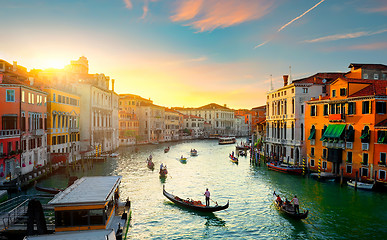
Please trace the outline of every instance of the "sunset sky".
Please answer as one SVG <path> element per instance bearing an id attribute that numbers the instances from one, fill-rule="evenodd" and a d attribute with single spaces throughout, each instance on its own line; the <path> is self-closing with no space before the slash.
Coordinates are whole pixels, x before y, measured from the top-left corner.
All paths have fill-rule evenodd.
<path id="1" fill-rule="evenodd" d="M 348 71 L 349 63 L 376 63 L 387 64 L 387 0 L 190 0 L 88 0 L 84 1 L 66 0 L 0 0 L 1 41 L 0 58 L 10 62 L 15 61 L 29 69 L 54 67 L 61 68 L 82 56 L 87 56 L 90 66 L 90 73 L 103 73 L 116 80 L 115 92 L 120 93 L 131 93 L 152 99 L 156 105 L 196 107 L 213 102 L 235 108 L 251 108 L 265 104 L 265 95 L 269 88 L 272 74 L 274 88 L 282 87 L 282 74 L 289 74 L 290 65 L 293 80 L 319 72 L 336 71 Z"/>

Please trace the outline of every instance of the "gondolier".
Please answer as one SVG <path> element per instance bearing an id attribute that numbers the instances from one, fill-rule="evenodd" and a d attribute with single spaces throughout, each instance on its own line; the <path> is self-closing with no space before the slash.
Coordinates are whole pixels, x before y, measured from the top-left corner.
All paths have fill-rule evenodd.
<path id="1" fill-rule="evenodd" d="M 211 204 L 209 203 L 210 197 L 210 193 L 208 189 L 209 188 L 207 188 L 204 194 L 205 196 L 206 206 L 209 206 Z"/>
<path id="2" fill-rule="evenodd" d="M 294 206 L 294 210 L 298 215 L 299 213 L 299 201 L 297 197 L 296 198 L 296 194 L 293 199 L 290 201 L 293 202 Z"/>

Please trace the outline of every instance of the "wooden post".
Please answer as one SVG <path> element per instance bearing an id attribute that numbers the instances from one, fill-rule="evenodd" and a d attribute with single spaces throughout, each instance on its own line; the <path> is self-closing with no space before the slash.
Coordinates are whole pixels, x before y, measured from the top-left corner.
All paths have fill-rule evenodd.
<path id="1" fill-rule="evenodd" d="M 342 186 L 343 182 L 343 168 L 341 168 L 340 181 L 340 186 Z"/>
<path id="2" fill-rule="evenodd" d="M 355 184 L 355 190 L 357 190 L 357 186 L 358 176 L 358 171 L 356 171 Z"/>

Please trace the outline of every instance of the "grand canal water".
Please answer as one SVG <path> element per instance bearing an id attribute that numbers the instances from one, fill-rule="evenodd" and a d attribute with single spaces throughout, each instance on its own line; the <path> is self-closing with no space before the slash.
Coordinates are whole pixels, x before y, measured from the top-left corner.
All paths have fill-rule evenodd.
<path id="1" fill-rule="evenodd" d="M 229 160 L 228 154 L 235 149 L 234 145 L 219 145 L 214 140 L 204 140 L 144 146 L 140 146 L 138 152 L 134 152 L 134 147 L 119 148 L 120 157 L 104 163 L 97 163 L 87 175 L 122 175 L 121 194 L 124 199 L 129 197 L 132 202 L 132 219 L 130 233 L 130 239 L 386 239 L 387 233 L 386 223 L 387 215 L 387 193 L 370 192 L 354 189 L 331 182 L 318 182 L 308 177 L 292 176 L 267 170 L 266 166 L 256 167 L 251 166 L 248 157 L 241 157 L 238 166 Z M 223 205 L 229 200 L 231 205 L 227 210 L 209 214 L 202 214 L 181 208 L 175 205 L 165 198 L 162 193 L 163 184 L 169 192 L 184 198 L 191 198 L 203 201 L 205 188 L 209 188 L 212 199 Z M 278 212 L 272 203 L 274 190 L 290 200 L 295 193 L 300 201 L 301 209 L 309 209 L 310 213 L 307 219 L 299 221 L 287 218 Z M 57 175 L 41 182 L 40 185 L 65 187 L 67 181 L 64 175 Z M 167 165 L 169 173 L 165 180 L 159 178 L 157 169 L 161 162 Z M 145 161 L 149 154 L 154 155 L 155 171 L 147 169 Z M 198 157 L 189 157 L 190 148 L 198 149 Z M 180 155 L 188 156 L 186 165 L 179 162 Z M 171 150 L 165 154 L 163 149 L 170 144 Z"/>

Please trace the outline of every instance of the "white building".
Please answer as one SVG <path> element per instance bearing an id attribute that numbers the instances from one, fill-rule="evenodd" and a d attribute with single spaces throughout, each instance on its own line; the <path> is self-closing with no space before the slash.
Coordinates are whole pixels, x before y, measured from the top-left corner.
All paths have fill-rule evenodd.
<path id="1" fill-rule="evenodd" d="M 187 129 L 190 133 L 191 138 L 196 139 L 204 137 L 204 120 L 203 118 L 192 115 L 184 115 L 183 118 L 183 131 L 187 131 Z"/>
<path id="2" fill-rule="evenodd" d="M 139 112 L 138 117 L 139 115 L 139 135 L 142 142 L 147 143 L 153 143 L 164 142 L 165 140 L 164 136 L 165 132 L 165 107 L 155 105 L 149 102 L 141 102 L 138 108 Z"/>
<path id="3" fill-rule="evenodd" d="M 165 130 L 164 137 L 165 141 L 176 141 L 180 139 L 180 123 L 179 119 L 180 113 L 176 111 L 171 109 L 165 108 Z"/>
<path id="4" fill-rule="evenodd" d="M 234 110 L 230 109 L 225 106 L 223 106 L 213 103 L 197 108 L 174 108 L 178 111 L 186 115 L 192 115 L 203 118 L 206 123 L 212 127 L 204 134 L 234 135 L 235 135 L 234 125 L 235 121 L 234 116 Z"/>
<path id="5" fill-rule="evenodd" d="M 305 101 L 309 100 L 313 97 L 317 97 L 322 94 L 326 94 L 326 85 L 328 81 L 342 75 L 341 73 L 318 73 L 312 76 L 294 81 L 288 86 L 288 75 L 284 75 L 284 86 L 278 89 L 269 91 L 267 94 L 266 117 L 266 144 L 265 149 L 267 154 L 281 160 L 288 161 L 293 164 L 301 163 L 302 158 L 306 157 L 304 140 L 305 142 L 305 114 Z"/>

